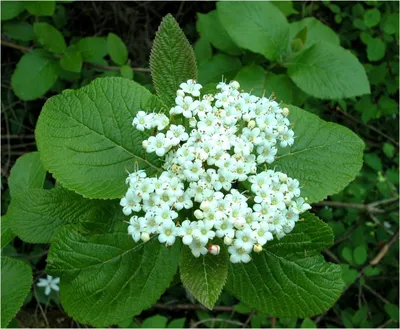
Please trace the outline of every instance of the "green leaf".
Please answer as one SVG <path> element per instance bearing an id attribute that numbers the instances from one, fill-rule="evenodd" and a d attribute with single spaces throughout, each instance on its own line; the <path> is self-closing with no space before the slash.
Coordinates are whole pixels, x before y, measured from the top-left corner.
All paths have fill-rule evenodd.
<path id="1" fill-rule="evenodd" d="M 55 26 L 59 29 L 63 28 L 68 22 L 68 16 L 65 7 L 62 5 L 57 5 L 54 13 L 52 18 Z"/>
<path id="2" fill-rule="evenodd" d="M 397 114 L 398 112 L 398 103 L 393 99 L 385 95 L 381 95 L 383 96 L 380 96 L 378 103 L 380 111 L 385 115 Z"/>
<path id="3" fill-rule="evenodd" d="M 33 38 L 34 34 L 32 25 L 24 21 L 10 21 L 12 22 L 7 22 L 2 25 L 2 32 L 3 32 L 13 39 L 23 41 L 31 41 Z M 6 2 L 2 2 L 3 5 Z"/>
<path id="4" fill-rule="evenodd" d="M 386 156 L 390 158 L 393 158 L 394 154 L 395 156 L 396 149 L 394 145 L 390 143 L 384 143 L 383 146 L 383 151 Z"/>
<path id="5" fill-rule="evenodd" d="M 382 161 L 379 156 L 375 153 L 365 153 L 364 156 L 364 160 L 366 164 L 367 165 L 371 168 L 378 172 L 378 171 L 382 171 L 383 167 Z"/>
<path id="6" fill-rule="evenodd" d="M 168 328 L 185 328 L 185 323 L 186 319 L 184 318 L 178 318 L 180 319 L 175 319 L 171 321 L 168 325 Z"/>
<path id="7" fill-rule="evenodd" d="M 24 11 L 24 3 L 21 1 L 1 1 L 1 21 L 9 20 L 16 17 L 21 13 Z"/>
<path id="8" fill-rule="evenodd" d="M 355 56 L 349 51 L 328 43 L 318 43 L 294 56 L 289 64 L 287 62 L 288 71 L 288 75 L 301 90 L 315 97 L 325 99 L 338 99 L 352 97 L 370 93 L 370 88 L 367 76 L 363 67 Z"/>
<path id="9" fill-rule="evenodd" d="M 237 74 L 234 79 L 240 83 L 240 89 L 246 92 L 250 92 L 256 96 L 260 96 L 264 93 L 265 89 L 265 80 L 266 72 L 262 66 L 256 65 L 249 65 L 242 68 Z"/>
<path id="10" fill-rule="evenodd" d="M 132 128 L 132 121 L 138 110 L 161 110 L 162 104 L 148 90 L 136 83 L 123 78 L 101 78 L 78 90 L 66 90 L 60 95 L 51 98 L 47 101 L 40 114 L 36 130 L 36 140 L 43 164 L 63 186 L 89 198 L 120 198 L 126 191 L 125 179 L 128 172 L 133 172 L 136 164 L 143 169 L 147 169 L 148 174 L 154 174 L 160 170 L 158 156 L 148 155 L 142 147 L 141 142 L 146 137 L 139 131 Z"/>
<path id="11" fill-rule="evenodd" d="M 6 216 L 10 221 L 12 230 L 23 240 L 30 243 L 47 243 L 51 242 L 53 235 L 63 226 L 69 224 L 81 224 L 88 222 L 108 213 L 113 204 L 108 201 L 96 200 L 88 200 L 73 192 L 60 187 L 57 187 L 49 190 L 39 189 L 30 189 L 17 195 L 12 201 Z"/>
<path id="12" fill-rule="evenodd" d="M 233 55 L 241 55 L 242 51 L 233 41 L 221 24 L 217 11 L 215 10 L 205 14 L 198 13 L 197 30 L 201 36 L 207 40 L 216 48 L 228 54 Z"/>
<path id="13" fill-rule="evenodd" d="M 13 198 L 18 194 L 33 188 L 42 188 L 45 180 L 46 172 L 40 160 L 40 156 L 39 152 L 31 152 L 19 157 L 10 172 L 10 176 L 8 182 L 9 187 L 11 196 Z"/>
<path id="14" fill-rule="evenodd" d="M 342 274 L 342 278 L 346 285 L 349 286 L 353 284 L 356 280 L 358 276 L 358 272 L 350 267 L 348 264 L 341 264 Z"/>
<path id="15" fill-rule="evenodd" d="M 124 65 L 126 62 L 128 58 L 128 51 L 124 43 L 118 36 L 113 33 L 109 33 L 107 38 L 107 42 L 108 52 L 109 53 L 111 58 L 116 64 L 120 65 Z"/>
<path id="16" fill-rule="evenodd" d="M 76 47 L 70 46 L 67 50 L 62 58 L 61 57 L 60 64 L 61 66 L 64 70 L 72 72 L 79 73 L 81 72 L 83 63 L 83 59 L 81 53 L 78 51 Z"/>
<path id="17" fill-rule="evenodd" d="M 267 92 L 266 94 L 269 95 L 273 93 L 275 98 L 278 102 L 282 101 L 286 103 L 291 104 L 293 100 L 293 93 L 296 92 L 302 93 L 297 88 L 291 81 L 287 75 L 283 74 L 279 74 L 277 75 L 273 73 L 268 72 L 266 76 L 264 87 Z"/>
<path id="18" fill-rule="evenodd" d="M 45 48 L 50 51 L 58 54 L 63 53 L 66 49 L 66 45 L 64 37 L 61 32 L 60 32 L 55 28 L 51 25 L 47 23 L 40 23 L 36 22 L 33 27 L 35 34 L 39 43 Z"/>
<path id="19" fill-rule="evenodd" d="M 77 44 L 77 48 L 81 53 L 83 60 L 89 62 L 96 62 L 103 58 L 108 53 L 107 46 L 107 42 L 105 38 L 99 37 L 87 37 L 79 40 Z"/>
<path id="20" fill-rule="evenodd" d="M 19 61 L 11 79 L 11 85 L 16 95 L 22 100 L 27 101 L 36 99 L 42 96 L 53 86 L 57 79 L 58 75 L 57 68 L 57 64 L 53 57 L 45 51 L 40 49 L 36 49 L 26 54 Z"/>
<path id="21" fill-rule="evenodd" d="M 375 8 L 367 10 L 364 14 L 364 22 L 367 27 L 373 27 L 379 24 L 381 16 L 379 10 L 376 8 Z"/>
<path id="22" fill-rule="evenodd" d="M 388 15 L 385 15 L 383 19 L 381 24 L 381 28 L 385 33 L 390 35 L 395 34 L 399 32 L 399 14 L 397 13 L 392 13 Z"/>
<path id="23" fill-rule="evenodd" d="M 367 43 L 367 56 L 369 61 L 378 61 L 382 59 L 385 55 L 386 51 L 386 46 L 384 42 L 379 38 L 370 38 Z"/>
<path id="24" fill-rule="evenodd" d="M 289 119 L 293 126 L 296 141 L 292 147 L 282 149 L 278 154 L 278 158 L 273 164 L 277 171 L 281 171 L 287 174 L 291 177 L 298 179 L 302 188 L 302 196 L 307 197 L 311 203 L 323 200 L 329 195 L 335 194 L 341 191 L 350 182 L 355 178 L 362 166 L 362 161 L 364 144 L 362 140 L 350 130 L 340 125 L 324 121 L 315 115 L 293 106 L 287 106 L 290 110 Z"/>
<path id="25" fill-rule="evenodd" d="M 295 14 L 299 12 L 293 8 L 293 4 L 292 1 L 271 1 L 272 4 L 276 7 L 287 17 L 293 14 Z"/>
<path id="26" fill-rule="evenodd" d="M 352 319 L 352 323 L 358 328 L 363 328 L 363 326 L 360 326 L 363 321 L 368 317 L 368 309 L 366 304 L 359 309 L 357 311 L 353 316 Z"/>
<path id="27" fill-rule="evenodd" d="M 317 324 L 316 326 L 315 322 L 308 318 L 307 318 L 305 319 L 304 319 L 301 325 L 301 328 L 317 328 Z"/>
<path id="28" fill-rule="evenodd" d="M 353 254 L 352 249 L 351 249 L 348 247 L 344 247 L 341 252 L 341 255 L 348 263 L 353 264 Z"/>
<path id="29" fill-rule="evenodd" d="M 223 78 L 229 80 L 234 77 L 236 73 L 242 66 L 240 59 L 237 57 L 230 56 L 223 54 L 217 54 L 209 60 L 200 63 L 198 77 L 199 75 L 199 82 L 203 85 L 213 82 L 214 83 L 220 82 Z"/>
<path id="30" fill-rule="evenodd" d="M 354 261 L 357 265 L 361 265 L 364 264 L 368 257 L 368 255 L 366 247 L 364 245 L 360 245 L 355 248 L 353 252 L 353 257 Z"/>
<path id="31" fill-rule="evenodd" d="M 322 23 L 318 20 L 312 17 L 308 17 L 290 24 L 290 39 L 294 39 L 298 33 L 302 31 L 306 26 L 307 30 L 307 36 L 306 40 L 304 44 L 305 48 L 307 48 L 318 42 L 322 41 L 333 45 L 340 46 L 340 40 L 337 34 L 330 28 Z"/>
<path id="32" fill-rule="evenodd" d="M 396 322 L 399 322 L 399 307 L 396 305 L 389 303 L 388 303 L 384 305 L 385 310 L 392 320 Z"/>
<path id="33" fill-rule="evenodd" d="M 171 14 L 169 14 L 163 18 L 156 34 L 151 51 L 150 60 L 150 66 L 152 78 L 155 90 L 163 103 L 169 107 L 175 103 L 176 93 L 181 83 L 185 82 L 189 79 L 197 79 L 196 59 L 192 48 L 178 24 Z"/>
<path id="34" fill-rule="evenodd" d="M 1 249 L 2 249 L 7 245 L 15 238 L 16 234 L 12 231 L 10 227 L 11 225 L 9 217 L 7 215 L 3 215 L 2 217 L 1 215 Z"/>
<path id="35" fill-rule="evenodd" d="M 276 239 L 267 243 L 263 251 L 259 254 L 254 255 L 253 260 L 246 264 L 231 264 L 228 277 L 227 288 L 229 292 L 241 301 L 254 308 L 270 316 L 287 317 L 298 317 L 303 318 L 312 316 L 323 312 L 330 308 L 340 296 L 344 285 L 341 276 L 341 270 L 339 265 L 325 262 L 319 252 L 333 243 L 333 235 L 331 229 L 314 215 L 309 213 L 302 214 L 304 220 L 297 223 L 293 231 L 280 240 Z"/>
<path id="36" fill-rule="evenodd" d="M 174 247 L 168 248 L 153 239 L 146 243 L 134 243 L 132 239 L 126 232 L 126 224 L 118 223 L 116 229 L 96 234 L 90 231 L 88 235 L 81 234 L 71 226 L 65 226 L 59 230 L 53 240 L 47 261 L 48 265 L 46 271 L 61 277 L 60 289 L 63 307 L 68 314 L 81 323 L 101 327 L 108 326 L 135 315 L 154 304 L 168 287 L 176 272 L 179 258 L 179 244 L 175 243 Z"/>
<path id="37" fill-rule="evenodd" d="M 201 37 L 196 43 L 194 47 L 194 51 L 197 62 L 198 63 L 211 59 L 212 55 L 212 49 L 211 45 L 208 40 L 204 39 L 206 38 Z"/>
<path id="38" fill-rule="evenodd" d="M 217 11 L 221 22 L 228 34 L 239 47 L 264 55 L 268 60 L 276 60 L 287 51 L 289 35 L 289 25 L 285 17 L 279 9 L 269 2 L 232 2 L 224 1 L 217 3 Z"/>
<path id="39" fill-rule="evenodd" d="M 14 317 L 21 307 L 30 290 L 32 282 L 32 271 L 29 265 L 22 261 L 7 257 L 1 257 L 1 266 L 2 270 L 1 277 L 1 327 L 6 328 L 8 324 Z"/>
<path id="40" fill-rule="evenodd" d="M 30 14 L 37 16 L 52 16 L 55 10 L 55 1 L 51 0 L 48 0 L 44 1 L 24 1 L 25 10 L 26 8 Z"/>
<path id="41" fill-rule="evenodd" d="M 133 70 L 129 65 L 125 65 L 120 68 L 120 72 L 121 76 L 127 79 L 132 80 L 133 80 L 134 74 Z"/>
<path id="42" fill-rule="evenodd" d="M 144 328 L 166 328 L 167 322 L 168 322 L 168 318 L 165 317 L 160 315 L 156 315 L 145 319 L 142 324 L 141 327 Z"/>
<path id="43" fill-rule="evenodd" d="M 205 256 L 201 255 L 198 258 L 194 257 L 189 247 L 185 246 L 182 249 L 180 259 L 180 268 L 181 280 L 186 289 L 190 291 L 192 295 L 208 308 L 212 309 L 219 297 L 227 278 L 228 270 L 229 256 L 227 250 L 222 243 L 218 243 L 221 247 L 219 255 L 213 255 L 208 252 Z"/>

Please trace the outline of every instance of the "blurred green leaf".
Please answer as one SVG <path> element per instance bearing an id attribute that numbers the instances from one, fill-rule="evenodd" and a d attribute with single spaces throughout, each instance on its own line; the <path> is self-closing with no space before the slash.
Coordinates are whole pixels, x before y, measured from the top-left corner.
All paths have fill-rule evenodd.
<path id="1" fill-rule="evenodd" d="M 123 65 L 125 66 L 121 66 L 120 70 L 121 76 L 127 79 L 132 80 L 133 80 L 134 74 L 132 67 L 128 65 Z"/>
<path id="2" fill-rule="evenodd" d="M 367 27 L 373 27 L 379 24 L 380 20 L 381 17 L 380 12 L 377 8 L 367 10 L 364 14 L 364 22 Z"/>
<path id="3" fill-rule="evenodd" d="M 78 40 L 77 47 L 81 54 L 84 61 L 95 62 L 107 55 L 108 50 L 107 49 L 107 42 L 105 38 L 99 37 L 88 37 Z"/>
<path id="4" fill-rule="evenodd" d="M 1 1 L 1 21 L 9 20 L 16 17 L 17 16 L 24 11 L 24 5 L 23 1 Z"/>
<path id="5" fill-rule="evenodd" d="M 396 322 L 399 322 L 399 307 L 396 305 L 389 303 L 384 305 L 385 310 L 392 320 Z"/>
<path id="6" fill-rule="evenodd" d="M 364 264 L 367 259 L 368 255 L 366 247 L 361 245 L 362 246 L 357 246 L 353 251 L 353 257 L 354 261 L 357 265 L 361 265 Z"/>
<path id="7" fill-rule="evenodd" d="M 113 33 L 109 33 L 107 38 L 107 42 L 108 54 L 109 52 L 111 58 L 116 64 L 120 65 L 124 65 L 126 62 L 128 58 L 128 51 L 125 44 L 124 43 L 118 36 Z"/>
<path id="8" fill-rule="evenodd" d="M 276 7 L 287 17 L 293 14 L 297 14 L 299 12 L 295 9 L 294 9 L 292 1 L 271 1 L 272 4 Z"/>
<path id="9" fill-rule="evenodd" d="M 381 39 L 377 38 L 372 38 L 368 40 L 367 45 L 367 52 L 368 60 L 373 61 L 378 61 L 382 59 L 385 55 L 386 50 L 386 46 L 384 42 Z"/>
<path id="10" fill-rule="evenodd" d="M 308 318 L 307 318 L 302 321 L 301 328 L 317 328 L 317 324 L 316 326 L 315 322 Z"/>
<path id="11" fill-rule="evenodd" d="M 364 160 L 367 165 L 371 168 L 377 171 L 381 171 L 382 169 L 382 162 L 378 155 L 375 153 L 365 153 L 364 156 Z"/>
<path id="12" fill-rule="evenodd" d="M 16 40 L 25 41 L 30 41 L 33 39 L 34 35 L 33 29 L 32 25 L 25 21 L 9 21 L 11 22 L 7 22 L 2 25 L 2 32 L 9 36 L 11 38 Z M 2 5 L 4 2 L 3 0 Z"/>
<path id="13" fill-rule="evenodd" d="M 185 328 L 185 323 L 186 319 L 184 318 L 178 318 L 180 319 L 175 319 L 169 322 L 167 327 L 170 328 Z"/>
<path id="14" fill-rule="evenodd" d="M 211 45 L 208 40 L 202 37 L 197 40 L 194 46 L 194 52 L 196 57 L 197 63 L 200 63 L 207 60 L 211 59 L 212 55 L 212 50 Z"/>
<path id="15" fill-rule="evenodd" d="M 54 0 L 48 0 L 46 1 L 24 1 L 24 5 L 28 12 L 33 15 L 38 16 L 52 16 L 55 10 L 55 6 L 56 4 Z"/>
<path id="16" fill-rule="evenodd" d="M 234 77 L 236 73 L 242 66 L 240 59 L 236 57 L 230 56 L 223 54 L 218 54 L 214 56 L 209 60 L 204 61 L 199 64 L 198 71 L 198 79 L 199 83 L 204 85 L 212 82 L 217 83 L 223 80 L 223 79 L 227 79 L 228 81 Z"/>
<path id="17" fill-rule="evenodd" d="M 155 315 L 147 318 L 144 320 L 141 327 L 144 328 L 166 328 L 166 323 L 167 325 L 168 318 L 159 315 Z"/>
<path id="18" fill-rule="evenodd" d="M 51 25 L 47 23 L 34 23 L 33 29 L 36 37 L 38 41 L 43 47 L 52 52 L 60 54 L 64 52 L 66 48 L 66 45 L 64 37 L 60 31 L 59 31 Z"/>
<path id="19" fill-rule="evenodd" d="M 81 53 L 79 52 L 75 46 L 70 46 L 67 50 L 63 56 L 60 61 L 60 64 L 63 69 L 67 71 L 78 73 L 80 73 L 82 69 L 83 61 Z"/>

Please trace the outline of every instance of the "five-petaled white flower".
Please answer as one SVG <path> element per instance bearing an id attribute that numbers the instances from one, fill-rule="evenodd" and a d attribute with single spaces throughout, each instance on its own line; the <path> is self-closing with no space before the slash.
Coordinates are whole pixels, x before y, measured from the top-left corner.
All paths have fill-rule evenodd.
<path id="1" fill-rule="evenodd" d="M 60 281 L 60 277 L 59 279 L 58 277 L 54 278 L 48 274 L 46 279 L 42 278 L 40 278 L 38 283 L 37 284 L 38 287 L 45 287 L 45 295 L 49 296 L 52 290 L 57 291 L 59 291 L 59 287 L 58 285 Z"/>

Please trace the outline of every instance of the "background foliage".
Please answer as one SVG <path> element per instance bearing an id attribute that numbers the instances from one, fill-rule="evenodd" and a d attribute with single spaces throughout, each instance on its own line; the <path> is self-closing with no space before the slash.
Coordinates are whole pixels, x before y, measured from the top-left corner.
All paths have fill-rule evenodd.
<path id="1" fill-rule="evenodd" d="M 321 59 L 321 50 L 342 59 L 336 63 L 327 56 L 326 61 L 338 65 L 345 75 L 351 70 L 364 71 L 351 63 L 344 65 L 351 52 L 360 60 L 369 80 L 371 95 L 366 85 L 358 85 L 359 79 L 335 90 L 329 86 L 322 92 L 316 90 L 314 78 L 317 74 L 304 78 L 295 65 L 302 58 L 285 63 L 271 47 L 264 47 L 262 42 L 251 42 L 246 30 L 249 26 L 234 24 L 237 20 L 224 4 L 207 3 L 87 2 L 2 2 L 2 215 L 14 209 L 7 209 L 11 198 L 17 199 L 16 205 L 29 211 L 30 194 L 17 196 L 12 192 L 22 187 L 37 188 L 37 195 L 48 193 L 40 187 L 50 188 L 54 185 L 39 165 L 30 167 L 28 176 L 24 162 L 40 164 L 35 153 L 25 154 L 36 150 L 33 133 L 38 115 L 47 98 L 67 88 L 76 89 L 101 76 L 121 76 L 134 80 L 151 89 L 149 55 L 152 41 L 162 17 L 170 13 L 176 18 L 195 50 L 200 82 L 204 84 L 219 81 L 221 76 L 240 79 L 243 88 L 254 88 L 254 93 L 273 92 L 279 100 L 299 106 L 327 120 L 347 126 L 358 134 L 365 141 L 364 166 L 360 174 L 343 192 L 332 196 L 330 200 L 314 204 L 314 212 L 331 226 L 335 234 L 334 245 L 323 252 L 327 260 L 341 264 L 346 287 L 339 301 L 328 312 L 310 319 L 270 318 L 237 301 L 225 291 L 213 311 L 205 311 L 185 290 L 178 277 L 156 305 L 134 318 L 120 323 L 119 327 L 317 327 L 398 327 L 398 57 L 398 2 L 280 2 L 274 4 L 281 14 L 270 17 L 271 25 L 266 25 L 260 38 L 268 39 L 268 29 L 285 24 L 285 16 L 291 24 L 289 36 L 284 33 L 273 44 L 280 45 L 285 38 L 290 39 L 293 52 L 303 49 Z M 49 242 L 59 223 L 54 222 L 54 231 L 39 244 L 28 244 L 15 237 L 10 227 L 19 227 L 17 234 L 29 242 L 29 217 L 20 217 L 20 225 L 7 223 L 7 216 L 2 216 L 3 277 L 12 277 L 13 263 L 25 270 L 25 280 L 29 280 L 32 269 L 34 282 L 26 301 L 16 300 L 23 307 L 10 326 L 32 326 L 68 327 L 78 325 L 66 315 L 59 302 L 59 296 L 54 292 L 48 297 L 35 284 L 38 278 L 43 277 Z M 330 43 L 332 48 L 318 49 L 319 39 Z M 79 236 L 71 231 L 72 238 L 79 240 Z M 254 35 L 258 27 L 249 27 Z"/>

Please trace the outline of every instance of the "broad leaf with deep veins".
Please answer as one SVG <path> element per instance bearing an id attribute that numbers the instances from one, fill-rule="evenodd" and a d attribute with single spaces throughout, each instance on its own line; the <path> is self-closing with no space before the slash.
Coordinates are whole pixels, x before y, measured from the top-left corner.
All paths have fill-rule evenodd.
<path id="1" fill-rule="evenodd" d="M 156 156 L 147 154 L 142 147 L 141 142 L 146 136 L 132 126 L 132 121 L 138 111 L 142 110 L 150 112 L 160 110 L 163 106 L 161 102 L 145 88 L 134 82 L 123 78 L 101 78 L 78 90 L 66 90 L 60 95 L 50 98 L 44 106 L 39 118 L 36 130 L 37 145 L 44 165 L 63 186 L 89 198 L 120 198 L 126 190 L 125 182 L 127 171 L 132 172 L 136 165 L 143 169 L 150 175 L 159 171 L 159 161 Z"/>
<path id="2" fill-rule="evenodd" d="M 349 129 L 335 123 L 327 122 L 321 119 L 315 115 L 294 106 L 287 106 L 290 110 L 289 119 L 293 126 L 295 137 L 295 141 L 292 147 L 280 148 L 278 156 L 273 165 L 277 170 L 285 173 L 290 177 L 298 179 L 302 188 L 302 196 L 307 198 L 310 203 L 317 202 L 323 200 L 328 196 L 339 192 L 345 187 L 355 178 L 362 166 L 364 143 L 358 136 Z"/>
<path id="3" fill-rule="evenodd" d="M 189 247 L 185 246 L 182 249 L 180 259 L 180 272 L 183 285 L 204 305 L 208 308 L 212 309 L 218 298 L 227 279 L 229 256 L 227 250 L 223 244 L 219 243 L 221 247 L 220 253 L 217 255 L 213 255 L 209 253 L 205 255 L 201 255 L 198 258 L 194 257 Z"/>
<path id="4" fill-rule="evenodd" d="M 57 187 L 49 190 L 39 189 L 31 189 L 18 194 L 11 202 L 7 215 L 7 219 L 12 229 L 22 240 L 32 243 L 49 243 L 54 235 L 60 227 L 69 224 L 79 224 L 90 221 L 94 221 L 101 216 L 111 216 L 114 202 L 110 201 L 86 199 L 75 193 L 61 187 Z M 121 214 L 121 220 L 124 215 Z"/>
<path id="5" fill-rule="evenodd" d="M 156 302 L 168 287 L 177 269 L 179 258 L 179 242 L 175 243 L 173 247 L 168 248 L 153 239 L 146 243 L 141 242 L 135 243 L 127 233 L 126 224 L 116 223 L 115 227 L 103 232 L 83 234 L 71 225 L 64 226 L 57 233 L 53 240 L 47 261 L 48 265 L 46 271 L 61 278 L 60 290 L 63 307 L 68 314 L 81 323 L 101 327 L 116 324 L 120 321 L 133 316 L 148 308 Z"/>
<path id="6" fill-rule="evenodd" d="M 242 302 L 270 316 L 303 318 L 312 316 L 323 312 L 330 308 L 340 296 L 344 286 L 341 276 L 341 269 L 339 265 L 325 262 L 319 252 L 333 243 L 333 235 L 330 227 L 318 219 L 315 215 L 307 213 L 300 216 L 304 220 L 297 223 L 293 231 L 280 240 L 275 239 L 267 243 L 260 254 L 253 254 L 252 261 L 246 264 L 231 264 L 226 289 Z"/>

